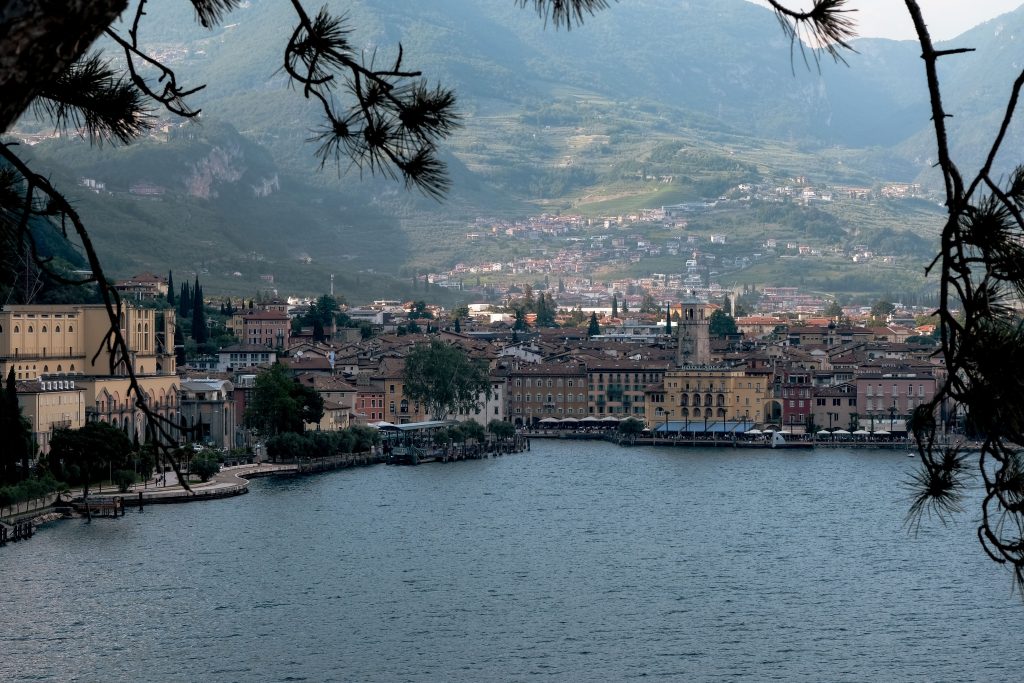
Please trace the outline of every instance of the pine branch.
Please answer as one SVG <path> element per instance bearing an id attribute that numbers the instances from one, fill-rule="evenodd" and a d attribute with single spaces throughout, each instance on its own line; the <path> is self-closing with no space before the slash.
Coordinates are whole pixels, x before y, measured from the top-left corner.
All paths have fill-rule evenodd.
<path id="1" fill-rule="evenodd" d="M 820 54 L 825 53 L 835 61 L 845 63 L 842 55 L 844 51 L 856 52 L 849 42 L 856 37 L 855 24 L 848 14 L 857 10 L 846 9 L 848 0 L 815 0 L 811 9 L 806 11 L 793 10 L 777 0 L 767 0 L 775 12 L 780 25 L 791 42 L 791 53 L 794 46 L 798 46 L 806 64 L 806 52 L 809 47 L 816 66 L 819 65 Z"/>
<path id="2" fill-rule="evenodd" d="M 587 15 L 593 15 L 598 11 L 605 9 L 610 5 L 609 0 L 516 0 L 516 4 L 520 7 L 524 7 L 532 3 L 536 12 L 544 19 L 545 25 L 549 22 L 557 28 L 562 27 L 569 31 L 575 25 L 581 25 Z"/>
<path id="3" fill-rule="evenodd" d="M 220 23 L 227 14 L 241 5 L 240 0 L 190 0 L 195 10 L 198 22 L 205 28 L 209 28 Z"/>
<path id="4" fill-rule="evenodd" d="M 439 86 L 432 88 L 419 79 L 420 72 L 404 69 L 401 44 L 394 61 L 383 67 L 375 65 L 375 53 L 367 59 L 356 56 L 348 40 L 350 32 L 345 17 L 332 15 L 324 8 L 312 19 L 298 0 L 292 1 L 298 20 L 286 47 L 283 68 L 293 84 L 301 85 L 303 96 L 318 103 L 326 121 L 310 140 L 319 143 L 316 152 L 322 167 L 330 160 L 340 167 L 344 161 L 360 170 L 392 178 L 401 177 L 408 187 L 415 187 L 428 196 L 441 199 L 450 187 L 445 165 L 438 157 L 437 144 L 450 135 L 459 124 L 454 93 Z"/>
<path id="5" fill-rule="evenodd" d="M 37 115 L 49 117 L 60 130 L 83 128 L 91 141 L 115 140 L 126 144 L 151 128 L 150 115 L 144 106 L 144 95 L 132 82 L 125 79 L 94 53 L 74 64 L 54 81 L 43 86 L 33 106 Z"/>

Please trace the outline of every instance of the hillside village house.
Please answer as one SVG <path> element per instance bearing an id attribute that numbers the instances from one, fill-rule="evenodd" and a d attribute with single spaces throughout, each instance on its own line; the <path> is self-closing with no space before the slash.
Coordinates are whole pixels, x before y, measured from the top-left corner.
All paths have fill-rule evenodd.
<path id="1" fill-rule="evenodd" d="M 142 273 L 114 283 L 114 288 L 121 296 L 123 300 L 151 300 L 159 298 L 166 298 L 168 291 L 168 283 L 166 278 L 149 273 Z"/>

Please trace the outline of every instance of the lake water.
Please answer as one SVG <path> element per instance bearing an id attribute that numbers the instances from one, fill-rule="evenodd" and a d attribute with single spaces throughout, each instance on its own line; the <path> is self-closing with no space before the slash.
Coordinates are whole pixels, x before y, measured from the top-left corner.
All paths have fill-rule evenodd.
<path id="1" fill-rule="evenodd" d="M 976 505 L 950 528 L 932 523 L 913 538 L 902 528 L 908 493 L 902 485 L 915 461 L 900 452 L 622 449 L 607 443 L 534 442 L 532 452 L 497 459 L 410 467 L 375 466 L 309 477 L 255 480 L 248 496 L 188 505 L 152 507 L 117 520 L 67 521 L 45 526 L 31 541 L 0 548 L 0 680 L 114 681 L 441 681 L 612 680 L 655 676 L 671 680 L 1018 680 L 1024 610 L 1007 573 L 984 558 L 972 532 Z"/>

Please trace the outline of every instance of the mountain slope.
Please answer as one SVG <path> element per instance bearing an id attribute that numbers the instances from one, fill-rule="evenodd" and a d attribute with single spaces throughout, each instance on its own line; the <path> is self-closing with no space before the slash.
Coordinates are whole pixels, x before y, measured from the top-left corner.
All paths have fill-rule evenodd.
<path id="1" fill-rule="evenodd" d="M 547 29 L 534 13 L 503 0 L 355 0 L 329 3 L 349 16 L 355 46 L 384 62 L 403 44 L 406 66 L 457 90 L 465 124 L 443 149 L 453 178 L 453 193 L 442 205 L 408 192 L 392 181 L 319 166 L 308 139 L 319 121 L 319 109 L 287 86 L 279 62 L 294 18 L 288 2 L 251 0 L 230 15 L 226 24 L 207 32 L 195 26 L 187 3 L 150 3 L 142 39 L 165 55 L 185 83 L 209 85 L 194 100 L 204 111 L 201 125 L 173 126 L 165 137 L 130 147 L 96 150 L 71 142 L 49 142 L 34 151 L 38 162 L 70 187 L 86 176 L 106 183 L 110 196 L 82 192 L 79 201 L 117 270 L 161 269 L 169 254 L 184 254 L 174 266 L 205 270 L 250 289 L 266 271 L 287 272 L 294 282 L 323 283 L 328 273 L 367 269 L 397 273 L 409 264 L 459 260 L 456 238 L 468 220 L 480 215 L 512 216 L 582 207 L 641 206 L 714 196 L 730 182 L 808 175 L 816 180 L 866 185 L 888 180 L 929 179 L 934 146 L 922 68 L 914 42 L 859 40 L 847 63 L 805 68 L 767 10 L 741 0 L 634 0 L 613 5 L 570 32 Z M 951 46 L 975 45 L 979 52 L 943 60 L 954 150 L 976 164 L 1001 115 L 1012 73 L 1024 63 L 1024 9 L 967 32 Z M 164 189 L 159 198 L 140 199 L 130 187 L 142 181 Z M 1002 169 L 1008 168 L 1023 139 L 1015 127 Z M 672 177 L 669 186 L 648 180 L 653 177 Z M 309 267 L 296 265 L 304 255 L 314 258 Z"/>

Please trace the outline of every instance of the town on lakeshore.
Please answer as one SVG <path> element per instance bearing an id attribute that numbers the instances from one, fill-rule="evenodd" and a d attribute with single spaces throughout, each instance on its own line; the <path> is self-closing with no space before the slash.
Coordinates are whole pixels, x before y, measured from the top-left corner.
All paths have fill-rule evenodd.
<path id="1" fill-rule="evenodd" d="M 610 433 L 663 442 L 709 439 L 715 443 L 747 445 L 790 442 L 889 444 L 906 440 L 910 413 L 933 399 L 944 372 L 928 311 L 885 301 L 850 309 L 825 300 L 812 313 L 797 287 L 746 288 L 726 293 L 695 288 L 679 299 L 656 298 L 641 286 L 607 289 L 605 300 L 569 309 L 558 304 L 555 289 L 513 288 L 503 304 L 469 304 L 451 310 L 423 301 L 381 300 L 350 306 L 339 297 L 284 298 L 272 289 L 246 300 L 204 291 L 198 277 L 176 289 L 172 278 L 145 273 L 114 283 L 124 301 L 119 323 L 146 409 L 176 428 L 161 437 L 189 446 L 188 469 L 201 468 L 200 450 L 215 464 L 297 459 L 363 451 L 375 455 L 392 452 L 386 430 L 425 423 L 446 432 L 430 444 L 483 443 L 506 433 L 577 438 Z M 111 324 L 105 307 L 95 303 L 5 305 L 0 312 L 0 367 L 32 438 L 27 460 L 12 467 L 39 467 L 88 489 L 88 475 L 68 464 L 70 434 L 101 426 L 118 435 L 126 450 L 145 451 L 148 416 L 130 389 L 130 378 L 104 341 Z M 158 463 L 136 457 L 103 466 L 105 478 L 123 489 L 166 475 Z M 936 417 L 945 433 L 962 429 L 963 416 L 952 406 L 938 405 Z M 449 398 L 442 383 L 430 384 L 431 371 L 447 385 L 462 377 L 476 377 Z M 300 407 L 294 416 L 283 416 L 282 396 Z M 284 381 L 281 397 L 266 388 Z"/>

